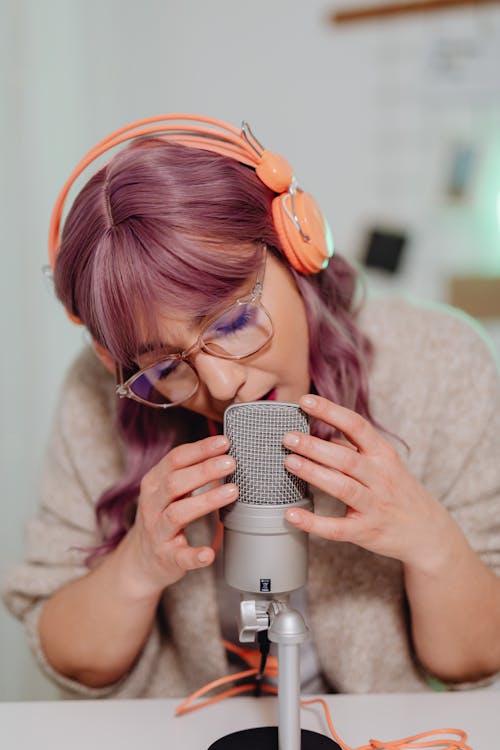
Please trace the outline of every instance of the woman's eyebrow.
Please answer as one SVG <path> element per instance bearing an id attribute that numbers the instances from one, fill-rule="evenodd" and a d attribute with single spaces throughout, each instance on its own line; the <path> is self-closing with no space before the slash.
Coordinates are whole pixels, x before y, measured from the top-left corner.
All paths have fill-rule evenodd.
<path id="1" fill-rule="evenodd" d="M 184 322 L 182 324 L 188 331 L 192 331 L 195 337 L 197 331 L 202 327 L 217 319 L 219 315 L 223 315 L 236 301 L 242 295 L 238 295 L 235 299 L 231 301 L 225 300 L 220 302 L 216 309 L 204 314 L 195 315 L 188 323 Z M 177 353 L 183 350 L 182 348 L 173 346 L 167 343 L 155 342 L 149 342 L 142 345 L 137 351 L 136 356 L 140 356 L 146 354 L 153 354 L 157 352 L 168 354 Z"/>
<path id="2" fill-rule="evenodd" d="M 146 354 L 163 353 L 169 354 L 172 353 L 176 353 L 183 350 L 183 347 L 176 346 L 163 342 L 154 341 L 152 342 L 148 342 L 140 346 L 137 352 L 137 356 Z M 195 316 L 188 324 L 184 323 L 183 324 L 187 329 L 189 331 L 193 331 L 193 336 L 202 323 L 206 320 L 206 316 L 201 315 L 199 316 Z"/>
<path id="3" fill-rule="evenodd" d="M 139 348 L 137 352 L 137 356 L 148 354 L 152 354 L 156 352 L 169 350 L 169 346 L 167 344 L 157 343 L 146 343 Z"/>

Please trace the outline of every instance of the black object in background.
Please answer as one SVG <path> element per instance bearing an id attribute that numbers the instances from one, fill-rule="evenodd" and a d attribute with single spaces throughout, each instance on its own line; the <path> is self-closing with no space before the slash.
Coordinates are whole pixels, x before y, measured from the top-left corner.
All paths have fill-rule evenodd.
<path id="1" fill-rule="evenodd" d="M 377 268 L 390 273 L 395 273 L 399 270 L 403 253 L 407 240 L 407 236 L 403 232 L 391 231 L 379 229 L 374 229 L 369 232 L 365 255 L 362 261 L 366 267 Z"/>

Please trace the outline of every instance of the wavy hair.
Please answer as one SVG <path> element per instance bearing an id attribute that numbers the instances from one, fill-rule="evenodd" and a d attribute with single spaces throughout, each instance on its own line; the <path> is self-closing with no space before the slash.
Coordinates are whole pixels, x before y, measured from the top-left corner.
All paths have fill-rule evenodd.
<path id="1" fill-rule="evenodd" d="M 67 309 L 82 320 L 93 338 L 126 368 L 131 365 L 146 335 L 159 341 L 158 320 L 173 310 L 192 316 L 207 316 L 259 269 L 262 241 L 289 268 L 303 297 L 309 328 L 309 370 L 314 391 L 356 411 L 373 422 L 369 406 L 367 373 L 372 346 L 356 325 L 357 273 L 344 258 L 336 253 L 327 268 L 314 276 L 304 276 L 291 269 L 281 252 L 270 209 L 275 194 L 260 181 L 253 170 L 231 158 L 151 137 L 135 142 L 119 152 L 87 182 L 75 200 L 65 222 L 54 274 L 57 295 Z M 175 445 L 208 435 L 206 419 L 179 406 L 163 412 L 125 398 L 117 403 L 117 427 L 127 449 L 123 476 L 97 500 L 96 513 L 103 544 L 92 555 L 114 549 L 133 522 L 142 477 Z M 312 433 L 327 438 L 334 432 L 322 423 L 311 424 Z"/>

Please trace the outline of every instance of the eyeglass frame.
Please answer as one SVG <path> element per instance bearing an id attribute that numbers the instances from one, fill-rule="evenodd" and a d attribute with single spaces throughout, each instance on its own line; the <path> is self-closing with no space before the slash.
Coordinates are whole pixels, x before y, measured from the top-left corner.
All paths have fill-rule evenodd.
<path id="1" fill-rule="evenodd" d="M 242 360 L 254 355 L 268 344 L 274 335 L 274 328 L 271 315 L 261 301 L 264 283 L 267 255 L 267 245 L 263 243 L 263 255 L 260 267 L 252 290 L 246 295 L 235 300 L 223 310 L 211 317 L 204 325 L 195 342 L 185 350 L 164 356 L 133 374 L 124 382 L 123 377 L 123 366 L 117 362 L 116 369 L 117 384 L 114 392 L 121 398 L 129 398 L 151 408 L 166 409 L 179 406 L 187 401 L 197 393 L 201 382 L 199 374 L 189 358 L 196 352 L 201 351 L 211 356 L 227 360 Z M 213 323 L 220 318 L 229 310 L 237 305 L 253 303 L 263 311 L 270 324 L 271 332 L 266 341 L 257 348 L 247 354 L 241 355 L 217 354 L 204 348 L 202 342 L 203 336 Z M 163 361 L 184 361 L 195 373 L 197 380 L 195 389 L 185 398 L 181 401 L 165 404 L 155 404 L 136 395 L 131 388 L 134 382 L 149 369 L 158 365 Z"/>

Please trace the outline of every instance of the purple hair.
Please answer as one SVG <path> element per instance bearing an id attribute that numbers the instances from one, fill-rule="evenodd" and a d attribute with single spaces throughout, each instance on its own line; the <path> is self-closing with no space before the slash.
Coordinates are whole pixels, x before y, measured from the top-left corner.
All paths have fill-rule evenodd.
<path id="1" fill-rule="evenodd" d="M 373 422 L 369 409 L 367 371 L 372 345 L 356 326 L 354 302 L 358 276 L 348 262 L 336 253 L 327 268 L 314 276 L 303 276 L 291 269 L 280 250 L 280 244 L 271 218 L 271 201 L 276 195 L 259 180 L 254 171 L 231 158 L 154 138 L 135 142 L 115 155 L 110 162 L 89 180 L 74 202 L 66 220 L 55 268 L 55 289 L 64 306 L 83 321 L 93 338 L 125 367 L 131 366 L 144 340 L 160 340 L 158 322 L 165 311 L 181 311 L 191 316 L 206 316 L 259 268 L 263 241 L 292 272 L 304 301 L 309 329 L 309 370 L 315 392 L 356 411 Z M 126 463 L 122 479 L 102 495 L 95 509 L 103 543 L 94 554 L 114 549 L 133 522 L 142 477 L 175 445 L 208 435 L 206 419 L 179 406 L 166 411 L 153 409 L 125 398 L 117 404 L 118 429 L 126 448 Z M 334 432 L 322 423 L 312 424 L 314 434 L 327 438 Z"/>

